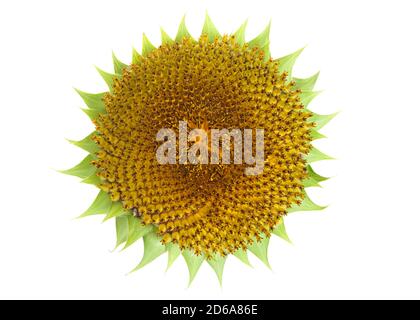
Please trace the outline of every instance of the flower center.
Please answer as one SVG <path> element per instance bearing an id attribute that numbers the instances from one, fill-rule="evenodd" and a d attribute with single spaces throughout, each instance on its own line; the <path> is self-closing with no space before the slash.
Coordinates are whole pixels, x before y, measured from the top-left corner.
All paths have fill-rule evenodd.
<path id="1" fill-rule="evenodd" d="M 153 224 L 157 226 L 164 242 L 176 242 L 181 248 L 190 248 L 196 252 L 211 255 L 216 252 L 224 254 L 245 248 L 263 233 L 268 235 L 290 206 L 302 197 L 303 181 L 306 177 L 306 165 L 302 155 L 309 152 L 311 123 L 307 122 L 311 114 L 304 110 L 298 94 L 291 83 L 287 83 L 285 74 L 279 74 L 277 62 L 270 60 L 264 61 L 262 51 L 237 44 L 234 38 L 224 37 L 210 43 L 205 35 L 196 42 L 187 37 L 181 42 L 163 45 L 124 70 L 121 80 L 116 78 L 112 93 L 105 95 L 104 100 L 107 112 L 96 121 L 97 133 L 94 138 L 100 148 L 95 164 L 103 181 L 100 187 L 108 193 L 114 201 L 121 201 L 126 209 L 135 211 L 145 224 Z M 264 129 L 265 168 L 263 174 L 252 176 L 244 175 L 245 164 L 190 164 L 160 165 L 156 158 L 156 151 L 160 145 L 156 140 L 156 134 L 162 127 L 177 131 L 179 122 L 184 120 L 190 130 L 201 129 L 205 135 L 197 137 L 189 144 L 209 142 L 212 137 L 211 129 Z M 221 150 L 210 145 L 206 150 L 210 154 L 220 154 Z"/>

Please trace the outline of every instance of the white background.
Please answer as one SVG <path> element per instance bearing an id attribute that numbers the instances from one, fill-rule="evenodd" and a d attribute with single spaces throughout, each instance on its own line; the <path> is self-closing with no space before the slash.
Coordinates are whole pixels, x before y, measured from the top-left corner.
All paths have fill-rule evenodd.
<path id="1" fill-rule="evenodd" d="M 420 280 L 419 141 L 420 106 L 419 102 L 420 48 L 418 38 L 420 5 L 418 1 L 226 1 L 138 1 L 2 1 L 0 5 L 0 101 L 1 113 L 0 200 L 0 298 L 77 298 L 190 299 L 261 298 L 272 299 L 317 298 L 420 298 Z M 248 40 L 257 35 L 272 17 L 271 48 L 275 58 L 307 45 L 295 68 L 295 75 L 305 77 L 322 70 L 317 88 L 325 90 L 312 104 L 312 109 L 319 113 L 342 112 L 322 131 L 330 138 L 315 142 L 317 146 L 338 159 L 315 164 L 320 173 L 333 178 L 309 193 L 319 204 L 330 204 L 324 212 L 295 213 L 285 219 L 293 246 L 274 237 L 269 249 L 272 272 L 252 256 L 253 269 L 247 267 L 234 258 L 227 260 L 222 290 L 208 265 L 204 265 L 192 286 L 187 290 L 187 269 L 182 258 L 165 274 L 166 257 L 162 257 L 135 274 L 126 274 L 141 259 L 142 242 L 123 252 L 110 252 L 114 244 L 114 226 L 112 222 L 102 223 L 100 217 L 74 220 L 94 199 L 96 189 L 53 170 L 71 167 L 84 156 L 84 152 L 66 142 L 64 138 L 81 139 L 94 128 L 79 108 L 84 105 L 72 87 L 95 93 L 107 89 L 92 65 L 112 71 L 111 50 L 124 61 L 130 61 L 132 45 L 140 51 L 142 31 L 156 44 L 160 43 L 160 25 L 171 35 L 175 35 L 180 18 L 186 13 L 188 26 L 193 35 L 199 36 L 206 8 L 220 31 L 231 33 L 248 17 Z"/>

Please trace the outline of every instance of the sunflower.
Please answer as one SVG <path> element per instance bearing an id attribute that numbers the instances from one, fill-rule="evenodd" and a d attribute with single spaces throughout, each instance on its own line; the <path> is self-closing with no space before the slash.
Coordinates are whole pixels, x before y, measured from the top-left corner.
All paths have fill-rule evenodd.
<path id="1" fill-rule="evenodd" d="M 109 88 L 108 92 L 93 94 L 77 90 L 88 107 L 82 110 L 89 116 L 96 129 L 82 141 L 70 141 L 90 153 L 79 164 L 63 173 L 77 176 L 100 189 L 97 197 L 81 217 L 103 214 L 105 220 L 116 219 L 117 248 L 122 245 L 126 248 L 142 238 L 144 243 L 143 258 L 134 270 L 138 270 L 167 251 L 168 257 L 168 269 L 181 253 L 188 266 L 191 283 L 204 260 L 211 265 L 221 282 L 226 257 L 232 255 L 249 265 L 247 253 L 251 252 L 269 266 L 267 252 L 270 236 L 274 234 L 288 241 L 283 218 L 290 212 L 324 209 L 311 201 L 305 191 L 306 187 L 318 186 L 325 178 L 315 173 L 310 163 L 331 158 L 312 146 L 312 140 L 325 137 L 317 131 L 335 115 L 319 115 L 308 110 L 307 105 L 318 94 L 313 90 L 318 74 L 306 79 L 293 78 L 291 74 L 294 63 L 302 49 L 279 59 L 272 59 L 269 49 L 270 23 L 261 34 L 249 42 L 245 41 L 246 21 L 233 35 L 220 35 L 207 14 L 201 36 L 196 40 L 189 34 L 183 18 L 174 40 L 162 29 L 162 44 L 156 49 L 144 34 L 141 54 L 134 50 L 131 64 L 126 65 L 113 56 L 114 74 L 97 69 Z M 160 164 L 155 157 L 160 142 L 156 140 L 156 134 L 162 128 L 177 130 L 182 121 L 191 129 L 201 129 L 210 135 L 210 128 L 243 129 L 250 128 L 264 130 L 264 168 L 260 174 L 245 175 L 246 164 L 239 163 L 196 164 L 188 163 Z M 210 155 L 221 151 L 209 148 Z"/>

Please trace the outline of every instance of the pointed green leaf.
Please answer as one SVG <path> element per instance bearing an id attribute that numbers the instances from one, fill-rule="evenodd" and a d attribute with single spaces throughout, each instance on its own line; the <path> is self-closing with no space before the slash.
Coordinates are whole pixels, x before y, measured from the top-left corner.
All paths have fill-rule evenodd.
<path id="1" fill-rule="evenodd" d="M 319 75 L 319 72 L 308 78 L 303 79 L 299 78 L 293 78 L 296 84 L 295 87 L 298 89 L 310 91 L 313 90 Z"/>
<path id="2" fill-rule="evenodd" d="M 106 221 L 112 218 L 121 216 L 126 215 L 130 214 L 129 213 L 128 211 L 124 209 L 121 202 L 117 201 L 118 202 L 113 202 L 109 212 L 105 217 L 103 221 Z"/>
<path id="3" fill-rule="evenodd" d="M 88 177 L 96 171 L 96 168 L 90 163 L 95 159 L 91 156 L 93 155 L 88 155 L 78 164 L 77 165 L 70 169 L 59 171 L 62 173 L 70 175 L 73 175 L 81 178 L 84 179 Z"/>
<path id="4" fill-rule="evenodd" d="M 251 266 L 251 265 L 248 258 L 247 251 L 246 251 L 242 249 L 238 249 L 233 255 L 245 264 L 249 266 Z"/>
<path id="5" fill-rule="evenodd" d="M 204 23 L 202 31 L 202 34 L 206 34 L 207 35 L 210 42 L 213 42 L 217 36 L 220 39 L 221 36 L 208 14 L 206 11 L 205 23 L 204 21 Z"/>
<path id="6" fill-rule="evenodd" d="M 307 168 L 308 175 L 313 179 L 318 182 L 321 182 L 329 179 L 330 178 L 324 177 L 318 174 L 313 170 L 312 166 L 308 165 Z"/>
<path id="7" fill-rule="evenodd" d="M 264 53 L 264 61 L 265 61 L 269 60 L 271 55 L 270 52 L 269 47 L 269 43 L 267 44 L 262 48 L 261 48 Z"/>
<path id="8" fill-rule="evenodd" d="M 219 254 L 215 254 L 210 260 L 207 260 L 208 263 L 212 268 L 216 274 L 219 281 L 220 285 L 222 285 L 223 272 L 225 263 L 227 257 L 223 257 Z"/>
<path id="9" fill-rule="evenodd" d="M 328 180 L 328 178 L 318 175 L 309 164 L 307 167 L 308 178 L 303 181 L 304 188 L 305 187 L 318 187 L 320 186 L 319 183 L 320 182 L 327 180 Z"/>
<path id="10" fill-rule="evenodd" d="M 115 74 L 120 75 L 122 75 L 123 71 L 127 66 L 127 65 L 120 61 L 116 56 L 114 52 L 112 52 L 112 56 L 113 60 L 114 70 Z"/>
<path id="11" fill-rule="evenodd" d="M 191 36 L 188 31 L 185 22 L 185 17 L 184 15 L 179 26 L 177 34 L 175 40 L 176 42 L 180 42 L 184 37 L 191 37 Z"/>
<path id="12" fill-rule="evenodd" d="M 189 272 L 189 284 L 190 286 L 195 277 L 204 260 L 204 256 L 202 255 L 198 256 L 189 250 L 183 250 L 182 253 L 183 257 L 187 264 Z"/>
<path id="13" fill-rule="evenodd" d="M 314 203 L 305 192 L 304 194 L 305 194 L 304 198 L 301 204 L 299 205 L 294 204 L 288 209 L 288 213 L 296 212 L 301 211 L 310 211 L 321 210 L 327 208 L 324 206 L 320 206 Z"/>
<path id="14" fill-rule="evenodd" d="M 133 244 L 138 240 L 153 230 L 153 226 L 151 225 L 143 225 L 143 224 L 139 218 L 132 215 L 128 216 L 129 229 L 129 233 L 128 238 L 125 245 L 123 249 L 127 248 Z"/>
<path id="15" fill-rule="evenodd" d="M 91 184 L 97 186 L 101 184 L 102 182 L 101 178 L 98 175 L 97 177 L 96 170 L 95 172 L 81 181 L 82 183 Z"/>
<path id="16" fill-rule="evenodd" d="M 314 171 L 310 165 L 307 165 L 306 170 L 307 168 L 308 177 L 303 182 L 304 187 L 318 187 L 320 186 L 319 183 L 320 182 L 327 180 L 328 178 L 323 177 L 314 172 Z"/>
<path id="17" fill-rule="evenodd" d="M 144 33 L 143 32 L 142 47 L 142 56 L 146 56 L 151 52 L 156 49 Z"/>
<path id="18" fill-rule="evenodd" d="M 327 180 L 328 178 L 318 175 L 312 168 L 309 164 L 307 167 L 308 178 L 303 181 L 304 188 L 305 187 L 318 187 L 320 186 L 319 183 L 320 182 Z"/>
<path id="19" fill-rule="evenodd" d="M 168 257 L 167 270 L 169 269 L 180 254 L 181 251 L 180 250 L 178 245 L 173 243 L 168 243 L 166 246 L 167 251 L 168 253 Z"/>
<path id="20" fill-rule="evenodd" d="M 255 47 L 262 48 L 269 44 L 269 37 L 271 25 L 271 20 L 268 25 L 266 27 L 259 35 L 249 42 L 249 47 L 251 48 Z"/>
<path id="21" fill-rule="evenodd" d="M 313 99 L 321 93 L 321 91 L 302 91 L 300 94 L 300 98 L 301 102 L 305 107 L 306 108 Z"/>
<path id="22" fill-rule="evenodd" d="M 276 60 L 279 64 L 279 73 L 287 72 L 289 80 L 290 79 L 292 79 L 292 70 L 296 60 L 303 50 L 305 48 L 301 48 L 295 52 L 286 56 L 280 58 Z"/>
<path id="23" fill-rule="evenodd" d="M 116 222 L 116 238 L 117 238 L 116 242 L 115 249 L 127 241 L 129 232 L 128 215 L 123 215 L 121 216 L 117 216 L 115 220 Z"/>
<path id="24" fill-rule="evenodd" d="M 305 157 L 307 162 L 310 163 L 323 160 L 332 160 L 333 158 L 321 152 L 321 151 L 314 147 L 312 147 L 310 152 Z"/>
<path id="25" fill-rule="evenodd" d="M 81 109 L 92 121 L 98 119 L 100 114 L 102 114 L 96 110 L 90 109 Z"/>
<path id="26" fill-rule="evenodd" d="M 320 187 L 319 183 L 310 177 L 309 177 L 303 181 L 303 185 L 305 188 L 312 187 Z"/>
<path id="27" fill-rule="evenodd" d="M 246 28 L 248 21 L 247 19 L 239 28 L 234 34 L 236 41 L 241 46 L 245 44 L 245 38 Z"/>
<path id="28" fill-rule="evenodd" d="M 280 222 L 273 231 L 273 235 L 274 234 L 278 236 L 286 241 L 290 243 L 292 243 L 290 239 L 287 234 L 285 226 L 284 221 L 282 218 Z"/>
<path id="29" fill-rule="evenodd" d="M 92 154 L 93 154 L 100 150 L 99 149 L 98 145 L 92 140 L 92 138 L 95 134 L 95 132 L 93 132 L 83 139 L 79 141 L 71 140 L 67 140 L 74 145 L 83 149 Z"/>
<path id="30" fill-rule="evenodd" d="M 133 48 L 132 51 L 132 64 L 138 64 L 140 62 L 141 58 L 141 56 L 135 48 Z"/>
<path id="31" fill-rule="evenodd" d="M 113 85 L 115 78 L 119 78 L 120 76 L 121 75 L 112 74 L 105 71 L 97 67 L 96 68 L 98 72 L 106 83 L 110 91 L 112 92 L 113 88 Z"/>
<path id="32" fill-rule="evenodd" d="M 91 206 L 81 215 L 80 214 L 79 218 L 93 215 L 106 214 L 108 213 L 111 207 L 112 203 L 108 194 L 105 192 L 101 190 L 98 194 Z"/>
<path id="33" fill-rule="evenodd" d="M 318 130 L 325 126 L 328 122 L 332 120 L 338 113 L 339 112 L 328 115 L 321 115 L 314 113 L 313 114 L 313 115 L 309 120 L 316 123 L 316 125 L 315 129 Z"/>
<path id="34" fill-rule="evenodd" d="M 163 28 L 159 29 L 161 30 L 161 40 L 162 44 L 167 44 L 169 45 L 174 43 L 174 40 L 165 32 Z"/>
<path id="35" fill-rule="evenodd" d="M 317 130 L 311 129 L 310 131 L 311 139 L 314 140 L 325 138 L 326 138 L 326 136 L 318 132 Z"/>
<path id="36" fill-rule="evenodd" d="M 89 93 L 76 89 L 75 90 L 81 97 L 84 101 L 86 105 L 89 109 L 94 110 L 101 112 L 105 112 L 105 107 L 103 102 L 103 98 L 105 93 L 99 93 L 95 94 Z"/>
<path id="37" fill-rule="evenodd" d="M 269 43 L 269 37 L 271 25 L 271 21 L 270 21 L 266 28 L 256 37 L 248 43 L 250 48 L 258 47 L 259 49 L 263 50 L 265 54 L 265 58 L 268 59 L 270 58 Z"/>
<path id="38" fill-rule="evenodd" d="M 166 250 L 165 246 L 161 243 L 159 238 L 158 237 L 155 232 L 151 232 L 146 235 L 145 235 L 143 239 L 144 243 L 144 252 L 143 257 L 140 263 L 131 272 L 137 271 L 138 270 L 154 260 L 164 253 Z"/>
<path id="39" fill-rule="evenodd" d="M 250 251 L 264 263 L 267 267 L 271 269 L 268 259 L 267 253 L 268 253 L 269 238 L 264 235 L 263 234 L 263 238 L 260 242 L 254 241 L 254 243 L 248 247 L 249 251 Z"/>

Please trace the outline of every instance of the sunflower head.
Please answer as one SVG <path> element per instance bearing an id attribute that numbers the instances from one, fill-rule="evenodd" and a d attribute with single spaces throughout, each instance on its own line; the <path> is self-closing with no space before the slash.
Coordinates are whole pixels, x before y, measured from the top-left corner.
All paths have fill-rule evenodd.
<path id="1" fill-rule="evenodd" d="M 207 15 L 202 34 L 196 41 L 188 32 L 183 18 L 174 41 L 162 29 L 162 44 L 156 49 L 144 35 L 142 54 L 134 50 L 132 64 L 126 65 L 114 57 L 115 75 L 98 70 L 109 86 L 109 92 L 93 94 L 78 91 L 88 107 L 85 111 L 95 124 L 95 131 L 83 140 L 72 142 L 88 151 L 89 155 L 77 166 L 64 172 L 78 176 L 101 189 L 91 207 L 82 215 L 105 214 L 105 219 L 116 218 L 117 246 L 124 244 L 126 248 L 143 237 L 144 243 L 144 257 L 136 269 L 142 267 L 165 252 L 169 254 L 168 267 L 181 252 L 189 268 L 191 281 L 204 259 L 212 266 L 220 280 L 226 258 L 230 253 L 248 264 L 247 251 L 251 251 L 268 265 L 267 250 L 270 234 L 275 234 L 287 240 L 283 218 L 289 211 L 322 209 L 308 198 L 304 187 L 316 186 L 326 178 L 316 175 L 309 162 L 330 158 L 310 145 L 313 140 L 323 136 L 317 132 L 332 116 L 321 116 L 308 110 L 307 105 L 317 93 L 312 91 L 318 75 L 305 79 L 296 79 L 291 76 L 293 65 L 301 50 L 279 59 L 272 59 L 269 50 L 269 26 L 251 42 L 245 42 L 245 23 L 233 35 L 221 35 Z M 157 151 L 169 139 L 159 140 L 156 135 L 163 128 L 174 133 L 174 146 L 169 152 L 176 154 L 173 162 L 161 164 L 158 160 Z M 261 142 L 258 138 L 263 138 L 263 155 L 258 172 L 251 174 L 249 159 L 256 159 Z M 182 136 L 181 130 L 198 130 L 203 134 L 190 139 Z M 240 153 L 223 150 L 222 145 L 237 148 Z M 198 155 L 199 162 L 188 162 L 190 154 Z M 188 152 L 183 151 L 182 146 L 189 148 Z"/>

